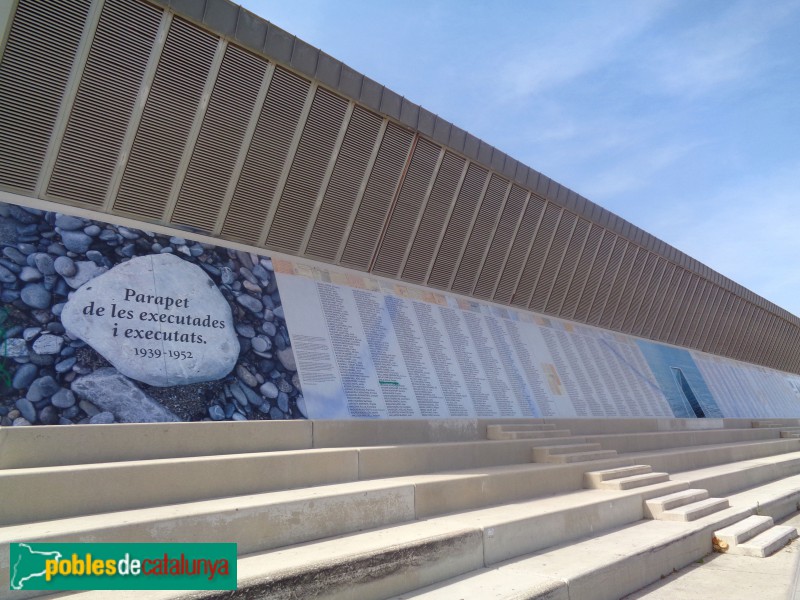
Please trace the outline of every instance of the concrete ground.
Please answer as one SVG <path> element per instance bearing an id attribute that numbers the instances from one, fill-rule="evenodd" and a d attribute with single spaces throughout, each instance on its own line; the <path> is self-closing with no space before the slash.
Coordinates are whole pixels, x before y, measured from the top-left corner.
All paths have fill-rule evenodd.
<path id="1" fill-rule="evenodd" d="M 800 537 L 766 559 L 714 553 L 658 582 L 624 598 L 624 600 L 692 600 L 718 598 L 729 600 L 800 600 Z M 800 527 L 800 512 L 782 520 L 780 524 Z"/>

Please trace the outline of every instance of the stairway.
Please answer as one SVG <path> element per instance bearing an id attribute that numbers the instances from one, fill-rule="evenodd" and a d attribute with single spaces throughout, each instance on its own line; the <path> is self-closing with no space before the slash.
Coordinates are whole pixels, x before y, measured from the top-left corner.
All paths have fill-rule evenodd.
<path id="1" fill-rule="evenodd" d="M 15 541 L 237 542 L 239 554 L 239 597 L 411 598 L 485 598 L 484 591 L 496 589 L 498 598 L 619 598 L 711 552 L 711 536 L 765 508 L 775 519 L 795 508 L 800 490 L 800 440 L 780 438 L 777 431 L 726 421 L 726 428 L 686 431 L 678 421 L 644 420 L 599 423 L 595 432 L 592 423 L 505 423 L 466 421 L 345 422 L 193 424 L 48 427 L 26 428 L 29 432 L 0 430 L 0 588 L 8 590 L 8 544 Z M 689 520 L 658 520 L 648 515 L 648 501 L 710 486 L 729 494 L 732 506 Z M 590 462 L 550 462 L 556 457 L 604 450 L 614 453 Z M 136 593 L 135 598 L 186 599 L 192 594 L 177 592 Z M 69 599 L 105 600 L 107 591 L 68 594 Z M 18 592 L 13 598 L 34 598 L 34 592 Z M 486 440 L 507 434 L 533 436 Z M 544 462 L 529 462 L 535 452 Z M 538 437 L 555 431 L 559 437 Z"/>
<path id="2" fill-rule="evenodd" d="M 570 429 L 556 429 L 555 424 L 505 424 L 501 425 L 488 425 L 487 430 L 487 440 L 509 440 L 513 439 L 548 440 L 548 445 L 534 447 L 532 453 L 532 462 L 564 464 L 592 461 L 615 458 L 618 454 L 616 450 L 606 450 L 598 443 L 589 443 L 584 436 L 572 436 Z M 558 438 L 558 443 L 552 444 Z"/>

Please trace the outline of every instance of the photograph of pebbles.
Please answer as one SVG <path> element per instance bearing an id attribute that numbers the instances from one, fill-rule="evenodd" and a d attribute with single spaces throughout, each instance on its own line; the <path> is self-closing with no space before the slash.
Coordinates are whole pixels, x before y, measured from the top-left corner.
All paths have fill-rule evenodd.
<path id="1" fill-rule="evenodd" d="M 0 425 L 7 426 L 175 421 L 269 420 L 307 418 L 277 282 L 270 259 L 252 253 L 30 207 L 0 203 L 0 334 Z M 111 316 L 103 329 L 90 327 L 102 304 L 109 313 L 131 319 L 160 318 L 161 325 L 119 325 Z M 165 288 L 190 292 L 160 296 L 139 288 L 137 281 L 153 281 L 156 268 Z M 112 289 L 126 297 L 106 299 L 103 293 Z M 146 337 L 139 348 L 129 337 Z M 126 315 L 118 306 L 136 306 Z M 192 347 L 203 351 L 192 356 Z M 145 365 L 160 365 L 156 371 Z"/>

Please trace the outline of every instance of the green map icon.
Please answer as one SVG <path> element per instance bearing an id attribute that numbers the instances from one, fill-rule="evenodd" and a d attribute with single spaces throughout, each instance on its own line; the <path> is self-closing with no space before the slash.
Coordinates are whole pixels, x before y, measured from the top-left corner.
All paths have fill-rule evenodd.
<path id="1" fill-rule="evenodd" d="M 23 543 L 11 544 L 11 552 L 10 589 L 15 590 L 20 590 L 25 589 L 25 583 L 33 579 L 45 577 L 46 563 L 47 560 L 60 560 L 62 556 L 61 552 L 53 551 L 45 552 L 32 549 L 30 545 Z"/>

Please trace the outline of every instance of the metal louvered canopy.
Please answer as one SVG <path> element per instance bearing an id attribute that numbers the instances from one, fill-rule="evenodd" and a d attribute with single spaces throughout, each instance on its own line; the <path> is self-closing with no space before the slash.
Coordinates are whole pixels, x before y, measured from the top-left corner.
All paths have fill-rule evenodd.
<path id="1" fill-rule="evenodd" d="M 800 320 L 634 226 L 266 22 L 225 0 L 171 3 L 166 0 L 18 0 L 0 62 L 0 190 L 193 231 L 465 295 L 800 373 Z"/>

